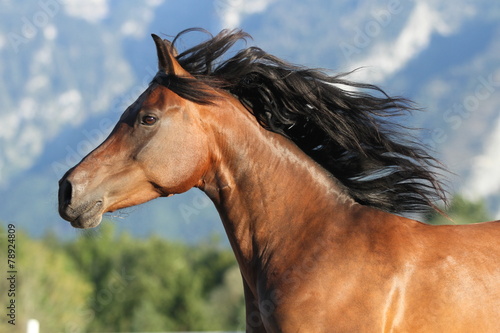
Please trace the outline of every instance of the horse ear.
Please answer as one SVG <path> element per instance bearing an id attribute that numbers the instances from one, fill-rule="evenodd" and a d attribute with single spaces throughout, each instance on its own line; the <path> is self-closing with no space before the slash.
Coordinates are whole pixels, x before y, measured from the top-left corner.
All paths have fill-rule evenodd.
<path id="1" fill-rule="evenodd" d="M 158 62 L 159 70 L 169 74 L 180 76 L 190 76 L 190 74 L 185 70 L 182 67 L 178 62 L 175 57 L 178 55 L 177 51 L 170 41 L 163 39 L 155 34 L 152 34 L 152 37 L 155 43 L 157 51 L 158 58 Z"/>

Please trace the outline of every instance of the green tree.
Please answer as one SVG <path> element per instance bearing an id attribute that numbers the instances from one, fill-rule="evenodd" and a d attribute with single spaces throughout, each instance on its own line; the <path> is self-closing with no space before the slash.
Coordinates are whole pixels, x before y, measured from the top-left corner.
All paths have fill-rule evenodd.
<path id="1" fill-rule="evenodd" d="M 9 325 L 6 320 L 0 321 L 0 332 L 25 332 L 27 319 L 38 318 L 43 332 L 89 332 L 213 330 L 234 330 L 244 328 L 244 304 L 241 277 L 232 252 L 227 248 L 208 242 L 194 246 L 168 241 L 155 236 L 143 239 L 135 238 L 126 233 L 116 234 L 112 225 L 106 222 L 98 231 L 84 232 L 78 239 L 68 242 L 62 242 L 54 235 L 48 235 L 42 239 L 32 239 L 16 230 L 16 326 Z M 0 224 L 0 248 L 7 249 L 8 242 L 7 233 Z M 7 290 L 10 282 L 3 278 L 0 282 L 1 290 Z M 6 304 L 6 292 L 0 295 L 2 304 Z M 7 258 L 1 257 L 2 262 L 6 263 Z"/>
<path id="2" fill-rule="evenodd" d="M 235 265 L 225 271 L 222 283 L 210 291 L 206 309 L 205 310 L 211 320 L 208 326 L 209 329 L 218 330 L 227 329 L 245 331 L 245 314 L 244 297 L 242 285 L 242 277 L 238 266 Z"/>
<path id="3" fill-rule="evenodd" d="M 233 253 L 228 249 L 208 244 L 194 246 L 168 241 L 155 236 L 144 239 L 133 238 L 127 233 L 115 234 L 110 224 L 105 223 L 98 233 L 91 233 L 67 245 L 66 251 L 74 260 L 80 271 L 94 286 L 93 293 L 88 300 L 88 306 L 94 316 L 87 324 L 87 331 L 149 331 L 170 330 L 174 331 L 193 330 L 221 330 L 234 329 L 242 319 L 243 299 L 241 277 L 233 272 L 237 269 Z M 227 300 L 227 304 L 215 304 L 216 300 Z M 214 311 L 213 307 L 221 309 L 227 307 L 225 311 Z"/>
<path id="4" fill-rule="evenodd" d="M 15 262 L 16 290 L 14 298 L 16 303 L 16 326 L 8 324 L 4 317 L 0 322 L 0 332 L 26 332 L 26 324 L 29 319 L 37 319 L 45 332 L 79 332 L 81 328 L 85 326 L 88 314 L 85 301 L 92 291 L 92 285 L 83 277 L 78 274 L 75 264 L 67 254 L 60 250 L 58 244 L 47 245 L 44 241 L 31 239 L 20 231 L 16 230 L 15 246 L 16 254 Z M 1 304 L 5 304 L 5 292 L 9 287 L 7 278 L 0 278 Z M 1 253 L 5 253 L 8 244 L 5 229 L 0 232 L 2 236 L 0 240 Z M 2 257 L 2 265 L 7 261 Z"/>
<path id="5" fill-rule="evenodd" d="M 465 224 L 488 221 L 492 219 L 486 207 L 484 200 L 471 201 L 466 199 L 457 193 L 452 199 L 451 203 L 447 209 L 443 209 L 448 216 L 448 217 L 445 216 L 436 212 L 432 212 L 426 217 L 426 221 L 431 224 Z"/>

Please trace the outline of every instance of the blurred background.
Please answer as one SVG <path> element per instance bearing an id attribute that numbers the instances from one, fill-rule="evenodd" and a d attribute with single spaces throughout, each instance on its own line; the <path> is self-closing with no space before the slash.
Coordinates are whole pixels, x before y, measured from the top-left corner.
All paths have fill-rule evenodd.
<path id="1" fill-rule="evenodd" d="M 493 0 L 337 0 L 300 1 L 296 0 L 152 0 L 144 1 L 90 0 L 0 0 L 0 249 L 0 272 L 7 274 L 8 224 L 15 225 L 18 263 L 17 326 L 8 325 L 6 316 L 0 317 L 0 332 L 25 332 L 26 321 L 31 318 L 39 319 L 42 332 L 106 332 L 208 330 L 244 330 L 241 280 L 217 213 L 208 199 L 198 190 L 110 214 L 99 229 L 85 232 L 75 230 L 57 215 L 57 180 L 72 166 L 105 139 L 122 113 L 146 87 L 156 72 L 156 52 L 149 33 L 163 34 L 166 39 L 189 27 L 202 27 L 215 34 L 224 28 L 242 28 L 254 37 L 249 43 L 296 64 L 332 69 L 332 73 L 349 71 L 361 67 L 350 79 L 379 85 L 391 95 L 407 96 L 425 110 L 403 120 L 409 126 L 420 128 L 419 135 L 451 173 L 445 175 L 450 185 L 451 214 L 459 224 L 500 217 L 500 2 Z M 189 47 L 207 38 L 199 33 L 181 40 L 177 48 Z M 6 279 L 1 277 L 0 305 L 7 304 Z M 443 223 L 437 216 L 428 216 L 432 223 Z"/>

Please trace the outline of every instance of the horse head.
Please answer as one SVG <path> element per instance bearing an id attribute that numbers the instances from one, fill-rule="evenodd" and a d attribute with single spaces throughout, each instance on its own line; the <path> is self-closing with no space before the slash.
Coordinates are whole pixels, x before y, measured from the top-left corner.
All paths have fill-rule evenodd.
<path id="1" fill-rule="evenodd" d="M 170 42 L 153 35 L 157 50 L 159 70 L 156 79 L 123 114 L 107 139 L 65 174 L 59 182 L 59 214 L 75 227 L 82 228 L 94 227 L 99 224 L 104 213 L 139 204 L 161 196 L 167 196 L 185 191 L 198 184 L 209 160 L 207 139 L 205 135 L 198 105 L 181 97 L 155 81 L 164 80 L 195 80 L 178 62 L 175 57 L 177 53 Z"/>

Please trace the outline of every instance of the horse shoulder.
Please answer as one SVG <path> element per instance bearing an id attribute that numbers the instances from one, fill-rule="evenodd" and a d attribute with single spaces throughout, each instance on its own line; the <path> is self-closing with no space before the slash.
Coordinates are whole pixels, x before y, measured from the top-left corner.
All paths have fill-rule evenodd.
<path id="1" fill-rule="evenodd" d="M 326 232 L 312 246 L 312 250 L 304 249 L 305 256 L 286 272 L 277 287 L 267 294 L 268 299 L 279 300 L 272 303 L 274 321 L 286 325 L 305 325 L 313 331 L 323 331 L 333 327 L 341 331 L 373 331 L 377 327 L 385 329 L 398 328 L 414 331 L 436 330 L 454 328 L 457 332 L 466 331 L 475 323 L 488 332 L 496 330 L 496 324 L 487 319 L 495 314 L 487 312 L 500 307 L 500 266 L 497 261 L 498 256 L 487 252 L 498 247 L 499 223 L 470 226 L 432 226 L 376 210 L 362 208 L 357 211 L 352 220 L 345 220 L 353 226 L 334 236 Z M 463 304 L 465 308 L 457 309 L 456 304 Z M 489 295 L 479 300 L 477 295 Z M 487 304 L 483 310 L 481 304 Z"/>
<path id="2" fill-rule="evenodd" d="M 396 285 L 401 295 L 393 299 L 391 308 L 396 309 L 404 321 L 391 323 L 411 332 L 426 328 L 430 331 L 443 331 L 466 332 L 474 331 L 489 332 L 500 332 L 500 320 L 494 320 L 496 311 L 500 308 L 500 265 L 498 261 L 500 246 L 500 223 L 495 222 L 467 225 L 457 225 L 435 226 L 423 224 L 418 222 L 404 221 L 407 231 L 404 233 L 408 239 L 409 244 L 403 251 L 406 262 L 406 271 L 403 275 L 395 276 Z"/>

